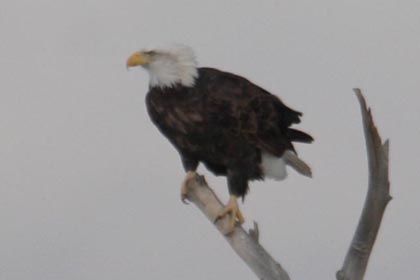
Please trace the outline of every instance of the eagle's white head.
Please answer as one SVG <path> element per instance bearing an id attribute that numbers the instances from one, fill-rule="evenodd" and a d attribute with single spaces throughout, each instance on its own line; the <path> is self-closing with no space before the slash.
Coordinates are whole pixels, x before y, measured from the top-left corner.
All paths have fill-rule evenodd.
<path id="1" fill-rule="evenodd" d="M 149 72 L 150 78 L 150 86 L 163 88 L 172 86 L 179 84 L 189 87 L 193 86 L 198 75 L 197 64 L 193 50 L 189 47 L 184 45 L 169 45 L 171 46 L 157 48 L 147 49 L 132 54 L 127 61 L 127 67 L 141 66 Z"/>

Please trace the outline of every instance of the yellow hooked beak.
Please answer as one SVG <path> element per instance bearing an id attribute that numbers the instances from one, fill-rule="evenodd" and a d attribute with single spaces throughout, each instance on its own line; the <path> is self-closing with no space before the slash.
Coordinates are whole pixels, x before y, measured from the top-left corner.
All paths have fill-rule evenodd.
<path id="1" fill-rule="evenodd" d="M 147 64 L 151 61 L 150 56 L 141 52 L 136 52 L 130 56 L 127 60 L 126 64 L 127 68 L 130 67 L 139 66 Z"/>

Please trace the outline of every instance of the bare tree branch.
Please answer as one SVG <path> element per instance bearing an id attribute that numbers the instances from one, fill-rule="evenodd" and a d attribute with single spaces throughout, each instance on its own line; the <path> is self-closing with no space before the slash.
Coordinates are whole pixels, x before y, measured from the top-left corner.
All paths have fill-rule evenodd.
<path id="1" fill-rule="evenodd" d="M 388 170 L 389 140 L 387 140 L 383 144 L 375 125 L 370 110 L 367 106 L 360 89 L 354 89 L 359 101 L 361 108 L 368 157 L 369 175 L 369 181 L 368 190 L 362 213 L 354 236 L 344 261 L 343 267 L 337 272 L 336 277 L 339 280 L 359 280 L 363 279 L 371 252 L 379 229 L 386 206 L 391 199 L 389 192 L 390 188 Z"/>
<path id="2" fill-rule="evenodd" d="M 290 280 L 290 279 L 287 273 L 269 254 L 258 242 L 258 226 L 254 224 L 255 228 L 250 235 L 241 227 L 237 226 L 232 234 L 225 235 L 223 231 L 226 227 L 228 222 L 228 217 L 226 217 L 214 224 L 217 228 L 224 236 L 233 249 L 252 270 L 256 274 L 259 279 L 270 280 Z M 196 176 L 196 179 L 188 181 L 188 199 L 196 205 L 206 216 L 212 223 L 216 219 L 217 215 L 223 207 L 223 205 L 206 183 L 203 176 Z"/>

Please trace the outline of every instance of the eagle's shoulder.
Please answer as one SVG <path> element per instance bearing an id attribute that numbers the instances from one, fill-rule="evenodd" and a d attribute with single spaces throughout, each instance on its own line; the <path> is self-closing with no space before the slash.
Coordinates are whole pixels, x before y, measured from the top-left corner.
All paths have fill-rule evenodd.
<path id="1" fill-rule="evenodd" d="M 267 113 L 271 112 L 275 115 L 274 117 L 281 120 L 284 127 L 288 127 L 292 124 L 300 122 L 301 113 L 286 106 L 279 97 L 271 93 L 262 87 L 239 75 L 213 68 L 199 68 L 199 74 L 196 86 L 198 92 L 206 92 L 208 98 L 214 102 L 221 101 L 231 103 L 238 110 L 245 111 L 252 114 L 255 113 L 262 115 L 259 117 L 264 118 Z"/>
<path id="2" fill-rule="evenodd" d="M 279 156 L 287 149 L 293 149 L 290 126 L 300 122 L 301 113 L 290 108 L 282 102 L 280 98 L 242 76 L 212 68 L 200 68 L 196 87 L 198 92 L 206 92 L 206 97 L 204 109 L 209 117 L 210 122 L 216 124 L 227 131 L 241 137 L 263 149 Z"/>

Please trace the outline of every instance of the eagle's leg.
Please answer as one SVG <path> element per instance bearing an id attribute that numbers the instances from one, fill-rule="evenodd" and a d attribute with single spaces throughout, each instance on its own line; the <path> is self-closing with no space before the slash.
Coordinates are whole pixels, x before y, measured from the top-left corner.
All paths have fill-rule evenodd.
<path id="1" fill-rule="evenodd" d="M 184 204 L 188 204 L 187 200 L 188 198 L 188 191 L 189 181 L 195 178 L 197 174 L 196 171 L 187 171 L 187 172 L 181 187 L 181 200 Z"/>
<path id="2" fill-rule="evenodd" d="M 232 233 L 236 225 L 239 224 L 239 225 L 244 223 L 244 218 L 239 208 L 238 203 L 238 197 L 244 197 L 248 189 L 248 185 L 247 170 L 246 165 L 238 165 L 237 163 L 236 168 L 228 169 L 227 172 L 227 180 L 230 197 L 228 204 L 223 208 L 217 216 L 216 221 L 230 213 L 228 226 L 225 230 L 225 234 Z"/>
<path id="3" fill-rule="evenodd" d="M 229 214 L 229 222 L 228 226 L 225 230 L 225 233 L 228 234 L 232 232 L 237 224 L 241 225 L 245 221 L 243 216 L 239 208 L 239 206 L 237 200 L 237 196 L 233 195 L 231 195 L 228 203 L 218 214 L 216 218 L 216 222 L 217 221 L 222 218 Z"/>

